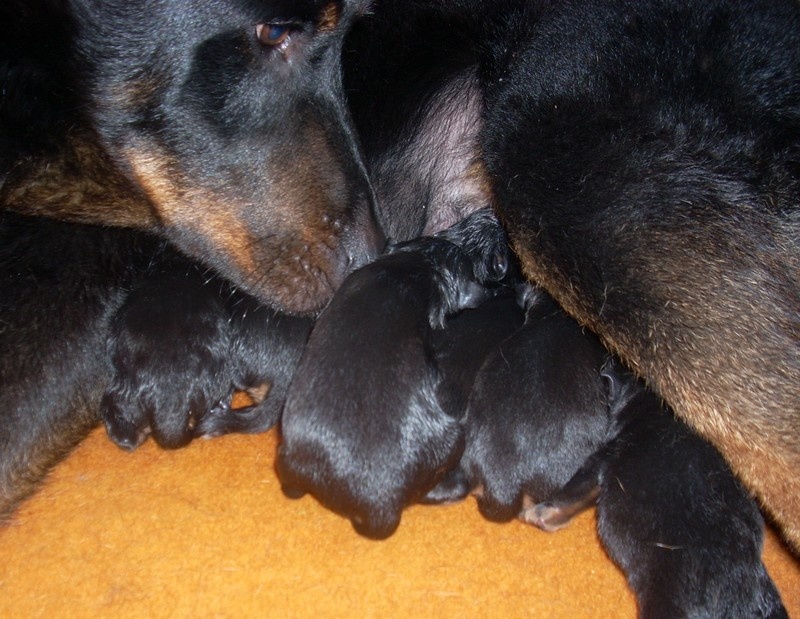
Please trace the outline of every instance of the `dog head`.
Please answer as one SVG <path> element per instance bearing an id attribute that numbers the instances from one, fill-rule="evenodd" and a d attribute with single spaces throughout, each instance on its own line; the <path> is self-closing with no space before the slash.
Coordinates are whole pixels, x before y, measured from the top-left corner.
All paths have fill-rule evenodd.
<path id="1" fill-rule="evenodd" d="M 198 257 L 261 299 L 291 313 L 319 309 L 348 272 L 376 254 L 383 242 L 372 220 L 373 195 L 344 100 L 341 83 L 340 50 L 345 32 L 367 3 L 360 0 L 242 0 L 104 1 L 75 0 L 76 43 L 89 116 L 103 150 L 148 198 L 167 236 L 188 254 Z"/>

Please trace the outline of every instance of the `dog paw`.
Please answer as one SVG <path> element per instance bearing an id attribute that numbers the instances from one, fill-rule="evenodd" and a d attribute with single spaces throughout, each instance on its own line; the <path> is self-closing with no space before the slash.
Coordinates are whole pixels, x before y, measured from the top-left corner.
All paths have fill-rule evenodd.
<path id="1" fill-rule="evenodd" d="M 520 520 L 548 532 L 554 532 L 566 526 L 571 519 L 571 515 L 568 516 L 564 511 L 552 503 L 548 502 L 545 502 L 534 505 L 530 505 L 523 510 L 520 515 Z"/>
<path id="2" fill-rule="evenodd" d="M 209 438 L 216 437 L 231 433 L 237 433 L 254 434 L 268 431 L 278 423 L 280 415 L 281 403 L 273 400 L 266 400 L 258 404 L 240 408 L 233 408 L 227 404 L 216 406 L 199 419 L 194 435 Z"/>
<path id="3" fill-rule="evenodd" d="M 101 407 L 109 438 L 124 449 L 134 449 L 150 434 L 164 448 L 182 447 L 195 437 L 202 420 L 214 409 L 227 405 L 233 392 L 230 356 L 230 328 L 227 315 L 217 291 L 182 273 L 180 277 L 157 277 L 131 293 L 113 319 L 108 347 L 113 372 L 111 382 L 104 395 Z"/>

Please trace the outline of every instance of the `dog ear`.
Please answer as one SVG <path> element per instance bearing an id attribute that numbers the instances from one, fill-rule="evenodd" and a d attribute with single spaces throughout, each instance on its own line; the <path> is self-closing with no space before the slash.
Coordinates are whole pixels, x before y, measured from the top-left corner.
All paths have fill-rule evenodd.
<path id="1" fill-rule="evenodd" d="M 498 248 L 489 258 L 488 274 L 491 281 L 498 282 L 502 280 L 509 272 L 510 262 L 508 253 L 505 248 Z"/>
<path id="2" fill-rule="evenodd" d="M 610 356 L 605 362 L 600 370 L 600 375 L 606 384 L 609 415 L 616 417 L 622 411 L 638 390 L 637 387 L 640 384 L 635 377 L 616 357 Z"/>
<path id="3" fill-rule="evenodd" d="M 460 309 L 472 309 L 476 308 L 489 299 L 490 295 L 489 291 L 483 286 L 476 282 L 470 281 L 459 287 L 459 292 L 458 305 Z"/>

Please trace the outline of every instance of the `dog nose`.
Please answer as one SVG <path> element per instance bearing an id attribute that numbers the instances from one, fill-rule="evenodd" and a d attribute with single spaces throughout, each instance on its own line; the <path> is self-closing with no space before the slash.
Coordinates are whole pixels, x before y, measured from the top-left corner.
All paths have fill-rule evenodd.
<path id="1" fill-rule="evenodd" d="M 360 200 L 352 226 L 347 236 L 343 239 L 344 261 L 342 273 L 342 278 L 373 260 L 383 253 L 387 240 L 374 215 L 374 200 L 370 189 L 363 194 Z"/>

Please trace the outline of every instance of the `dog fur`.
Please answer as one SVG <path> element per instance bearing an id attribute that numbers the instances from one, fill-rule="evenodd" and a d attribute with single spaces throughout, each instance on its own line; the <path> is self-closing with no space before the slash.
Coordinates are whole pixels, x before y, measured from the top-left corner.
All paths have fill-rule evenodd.
<path id="1" fill-rule="evenodd" d="M 551 495 L 550 499 L 524 510 L 523 519 L 549 531 L 565 526 L 576 513 L 597 502 L 599 536 L 612 559 L 621 567 L 637 597 L 641 618 L 696 616 L 731 617 L 788 617 L 778 593 L 761 560 L 764 521 L 756 505 L 716 449 L 689 429 L 649 390 L 612 358 L 603 366 L 602 373 L 609 384 L 609 413 L 614 427 L 607 440 L 564 487 Z"/>
<path id="2" fill-rule="evenodd" d="M 103 396 L 101 410 L 109 437 L 122 448 L 135 449 L 151 434 L 161 447 L 178 448 L 199 436 L 211 437 L 233 432 L 265 432 L 277 423 L 289 384 L 313 323 L 312 318 L 284 315 L 271 310 L 190 262 L 176 256 L 172 261 L 162 260 L 142 284 L 128 296 L 113 318 L 108 349 L 114 375 Z M 256 403 L 241 409 L 230 409 L 234 389 L 250 394 Z"/>
<path id="3" fill-rule="evenodd" d="M 495 346 L 481 365 L 469 394 L 464 418 L 466 445 L 460 464 L 425 500 L 431 503 L 455 501 L 475 491 L 480 512 L 491 521 L 509 521 L 520 514 L 525 496 L 543 499 L 562 486 L 574 475 L 581 463 L 599 447 L 609 424 L 604 385 L 599 372 L 608 354 L 596 338 L 563 312 L 547 294 L 526 285 L 521 293 L 526 307 L 524 324 Z M 463 364 L 463 359 L 452 358 L 450 363 Z"/>
<path id="4" fill-rule="evenodd" d="M 390 53 L 386 69 L 391 76 L 395 58 L 428 58 L 434 48 L 440 73 L 436 75 L 437 92 L 445 92 L 448 78 L 456 85 L 472 74 L 482 112 L 462 138 L 478 146 L 482 171 L 472 167 L 472 174 L 484 178 L 528 279 L 548 291 L 567 312 L 593 331 L 671 405 L 677 415 L 714 443 L 798 550 L 800 543 L 800 324 L 800 207 L 800 103 L 800 6 L 792 0 L 748 0 L 612 2 L 605 0 L 580 0 L 561 5 L 534 0 L 453 0 L 447 3 L 415 0 L 400 5 L 377 1 L 374 20 L 387 45 L 404 49 Z M 395 91 L 381 82 L 372 94 L 380 103 Z M 392 38 L 385 25 L 402 21 L 405 37 Z M 390 110 L 384 126 L 394 127 Z"/>
<path id="5" fill-rule="evenodd" d="M 454 502 L 474 492 L 480 512 L 490 520 L 505 521 L 518 517 L 548 531 L 563 527 L 578 513 L 597 504 L 599 536 L 612 559 L 620 565 L 637 597 L 641 617 L 715 616 L 786 617 L 780 597 L 761 560 L 764 521 L 756 505 L 715 448 L 674 417 L 655 394 L 638 381 L 601 347 L 596 338 L 560 310 L 549 296 L 526 285 L 521 295 L 527 306 L 525 325 L 494 346 L 476 376 L 464 417 L 466 444 L 461 460 L 423 500 L 427 503 Z M 449 364 L 470 366 L 468 359 L 452 357 Z M 440 368 L 445 375 L 449 367 L 440 361 Z"/>
<path id="6" fill-rule="evenodd" d="M 376 255 L 384 243 L 371 218 L 373 198 L 341 86 L 341 46 L 346 32 L 368 3 L 362 0 L 304 0 L 297 2 L 180 0 L 164 3 L 118 0 L 8 0 L 1 9 L 0 24 L 0 177 L 3 208 L 73 221 L 156 230 L 192 256 L 276 308 L 292 312 L 319 310 L 348 271 Z M 41 45 L 35 33 L 48 32 L 47 45 Z"/>
<path id="7" fill-rule="evenodd" d="M 325 505 L 351 519 L 357 532 L 373 538 L 386 538 L 398 528 L 403 507 L 424 497 L 442 474 L 457 463 L 464 445 L 461 424 L 442 409 L 437 398 L 440 376 L 431 349 L 434 330 L 443 327 L 446 316 L 479 304 L 491 296 L 485 285 L 502 278 L 506 274 L 492 271 L 492 280 L 481 279 L 486 264 L 497 265 L 495 252 L 507 252 L 504 234 L 497 237 L 504 241 L 488 253 L 464 251 L 453 239 L 475 238 L 478 246 L 485 237 L 483 228 L 488 222 L 499 232 L 497 220 L 485 218 L 480 211 L 440 237 L 427 237 L 393 246 L 388 254 L 350 275 L 316 323 L 290 388 L 281 422 L 281 439 L 276 467 L 284 490 L 290 496 L 301 496 L 309 491 Z"/>
<path id="8" fill-rule="evenodd" d="M 161 253 L 164 243 L 151 236 L 103 227 L 81 226 L 78 235 L 73 224 L 28 217 L 0 211 L 0 359 L 0 387 L 4 404 L 0 434 L 0 521 L 6 520 L 17 504 L 32 493 L 50 467 L 73 448 L 98 422 L 98 404 L 103 386 L 111 378 L 111 367 L 104 352 L 110 323 L 115 311 L 123 302 L 129 289 L 137 285 L 150 260 Z"/>
<path id="9" fill-rule="evenodd" d="M 779 524 L 787 538 L 800 549 L 800 266 L 800 4 L 791 0 L 696 1 L 685 3 L 650 0 L 642 2 L 580 1 L 562 5 L 532 2 L 516 6 L 491 23 L 480 72 L 487 102 L 481 145 L 499 210 L 527 276 L 548 290 L 570 314 L 592 330 L 670 403 L 676 414 L 714 443 Z"/>

